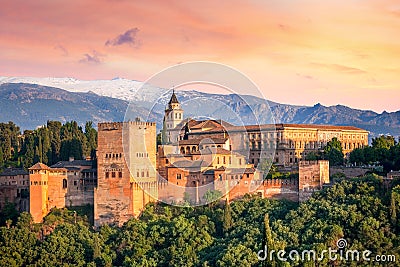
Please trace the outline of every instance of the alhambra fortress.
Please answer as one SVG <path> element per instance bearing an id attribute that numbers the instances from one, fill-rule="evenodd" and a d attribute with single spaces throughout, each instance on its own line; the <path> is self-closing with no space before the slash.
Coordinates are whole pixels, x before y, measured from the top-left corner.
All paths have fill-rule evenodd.
<path id="1" fill-rule="evenodd" d="M 146 204 L 153 201 L 161 201 L 173 204 L 188 202 L 192 204 L 204 204 L 207 192 L 218 191 L 222 193 L 222 199 L 229 201 L 242 197 L 246 194 L 257 194 L 265 198 L 284 198 L 296 201 L 304 201 L 314 192 L 330 184 L 330 170 L 328 161 L 305 161 L 306 155 L 320 151 L 334 136 L 341 142 L 345 156 L 354 149 L 368 145 L 368 131 L 350 126 L 309 125 L 295 124 L 254 125 L 236 126 L 221 120 L 196 120 L 184 117 L 184 112 L 174 92 L 165 110 L 163 130 L 161 134 L 162 145 L 157 145 L 156 123 L 139 121 L 98 123 L 98 145 L 96 162 L 89 159 L 62 161 L 49 167 L 39 162 L 29 168 L 29 172 L 19 169 L 6 169 L 0 176 L 0 209 L 7 202 L 15 202 L 19 211 L 29 211 L 36 222 L 41 222 L 53 207 L 57 208 L 90 205 L 94 208 L 94 226 L 105 224 L 121 225 L 130 218 L 138 216 Z M 265 169 L 273 163 L 281 172 L 299 173 L 296 178 L 274 179 L 267 179 Z"/>

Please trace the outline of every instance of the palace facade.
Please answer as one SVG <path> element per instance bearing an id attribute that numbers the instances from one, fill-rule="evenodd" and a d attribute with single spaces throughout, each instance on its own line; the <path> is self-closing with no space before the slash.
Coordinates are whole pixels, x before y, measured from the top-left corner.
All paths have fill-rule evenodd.
<path id="1" fill-rule="evenodd" d="M 310 162 L 305 160 L 310 153 L 319 153 L 334 136 L 341 142 L 344 154 L 348 155 L 353 149 L 368 145 L 368 131 L 350 126 L 309 125 L 297 124 L 276 124 L 236 126 L 221 120 L 195 120 L 184 117 L 184 112 L 174 91 L 165 111 L 162 145 L 156 145 L 156 123 L 138 121 L 98 123 L 98 136 L 97 164 L 93 165 L 94 161 L 72 159 L 60 162 L 49 167 L 39 162 L 29 169 L 29 174 L 19 171 L 6 170 L 0 177 L 0 208 L 8 202 L 16 203 L 20 210 L 29 210 L 36 222 L 40 222 L 53 207 L 61 208 L 71 206 L 94 205 L 94 225 L 113 224 L 121 225 L 130 218 L 138 216 L 149 202 L 162 200 L 167 203 L 181 203 L 202 204 L 206 202 L 205 196 L 208 191 L 219 191 L 227 201 L 243 197 L 247 192 L 270 198 L 284 198 L 296 201 L 305 201 L 313 193 L 329 183 L 329 162 L 324 160 Z M 298 173 L 298 178 L 267 179 L 265 171 L 271 163 L 279 167 L 285 168 Z"/>
<path id="2" fill-rule="evenodd" d="M 341 142 L 344 155 L 348 156 L 351 151 L 357 148 L 361 148 L 368 145 L 368 131 L 352 126 L 340 126 L 305 124 L 273 124 L 235 126 L 221 120 L 206 120 L 198 121 L 191 119 L 183 119 L 183 111 L 175 93 L 173 93 L 164 117 L 164 123 L 167 124 L 165 136 L 167 136 L 166 142 L 178 148 L 181 154 L 189 154 L 194 151 L 198 151 L 204 147 L 211 147 L 209 146 L 221 147 L 245 155 L 248 162 L 257 166 L 264 159 L 268 159 L 277 165 L 284 166 L 289 166 L 298 165 L 298 163 L 305 160 L 308 154 L 321 152 L 330 140 L 336 138 Z"/>

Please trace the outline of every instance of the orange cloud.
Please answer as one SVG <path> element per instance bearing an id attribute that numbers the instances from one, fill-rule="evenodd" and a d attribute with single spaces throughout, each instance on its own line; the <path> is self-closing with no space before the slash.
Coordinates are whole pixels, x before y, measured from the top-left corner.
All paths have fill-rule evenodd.
<path id="1" fill-rule="evenodd" d="M 76 2 L 43 0 L 33 1 L 16 0 L 3 3 L 0 12 L 0 60 L 3 66 L 0 75 L 17 76 L 72 76 L 83 79 L 104 79 L 120 76 L 133 79 L 143 80 L 164 68 L 179 62 L 198 60 L 205 60 L 228 64 L 242 71 L 255 81 L 270 99 L 282 102 L 297 104 L 312 104 L 319 102 L 327 105 L 340 103 L 361 108 L 396 110 L 400 109 L 396 100 L 400 97 L 398 72 L 400 68 L 400 38 L 397 33 L 400 26 L 400 8 L 396 0 L 334 1 L 300 0 L 296 1 L 282 0 L 260 1 L 173 1 L 127 1 L 93 0 Z M 380 102 L 365 95 L 364 90 L 382 97 Z M 358 96 L 353 99 L 348 97 L 349 91 Z M 89 62 L 102 64 L 80 64 Z"/>

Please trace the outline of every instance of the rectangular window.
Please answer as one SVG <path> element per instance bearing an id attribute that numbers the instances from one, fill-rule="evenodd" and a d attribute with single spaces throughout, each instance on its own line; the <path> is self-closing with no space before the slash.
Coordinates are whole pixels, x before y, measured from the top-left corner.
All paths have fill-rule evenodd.
<path id="1" fill-rule="evenodd" d="M 122 172 L 119 172 L 118 175 L 119 178 L 122 178 Z"/>
<path id="2" fill-rule="evenodd" d="M 115 178 L 116 177 L 116 173 L 114 172 L 112 172 L 112 178 Z"/>
<path id="3" fill-rule="evenodd" d="M 109 178 L 109 172 L 106 172 L 105 174 L 105 178 Z"/>
<path id="4" fill-rule="evenodd" d="M 176 178 L 177 176 L 177 179 L 181 179 L 181 174 L 177 174 Z"/>

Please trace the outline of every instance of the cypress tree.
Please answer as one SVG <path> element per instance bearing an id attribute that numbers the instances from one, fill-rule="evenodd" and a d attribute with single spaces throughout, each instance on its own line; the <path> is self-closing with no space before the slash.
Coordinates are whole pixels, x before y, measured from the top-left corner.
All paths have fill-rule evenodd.
<path id="1" fill-rule="evenodd" d="M 391 222 L 394 227 L 397 225 L 397 221 L 396 204 L 395 197 L 393 192 L 392 191 L 391 198 L 391 203 L 390 210 Z"/>
<path id="2" fill-rule="evenodd" d="M 227 200 L 226 200 L 224 208 L 223 226 L 223 232 L 226 236 L 227 235 L 232 226 L 233 222 L 232 221 L 232 211 L 230 205 Z"/>
<path id="3" fill-rule="evenodd" d="M 267 212 L 264 217 L 264 242 L 263 242 L 267 249 L 268 250 L 264 252 L 267 253 L 267 259 L 269 262 L 269 251 L 274 250 L 275 250 L 275 245 L 273 240 L 272 233 L 270 226 L 269 215 Z M 276 266 L 275 260 L 274 260 L 270 262 L 270 266 L 272 266 L 272 267 Z M 262 263 L 265 264 L 266 264 L 266 262 Z"/>
<path id="4" fill-rule="evenodd" d="M 2 147 L 0 145 L 0 168 L 3 166 L 4 162 L 4 156 Z"/>

